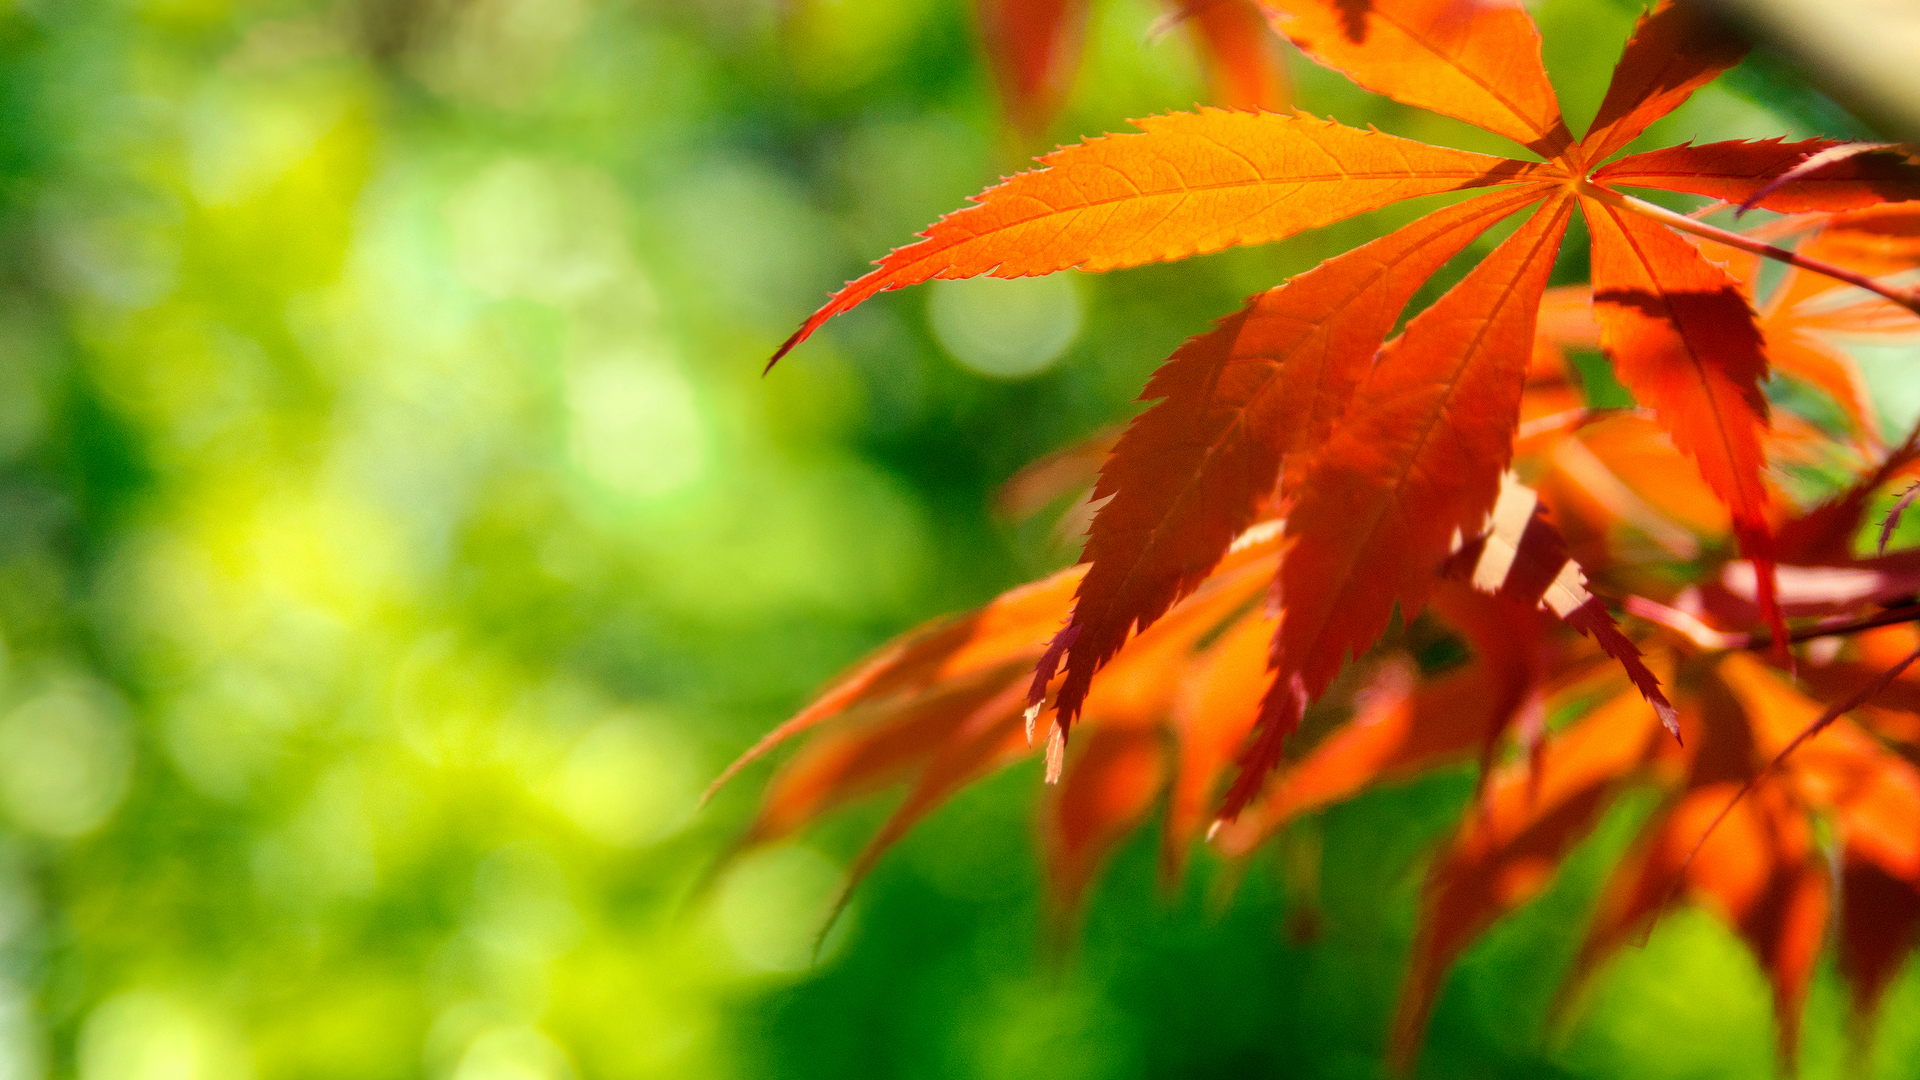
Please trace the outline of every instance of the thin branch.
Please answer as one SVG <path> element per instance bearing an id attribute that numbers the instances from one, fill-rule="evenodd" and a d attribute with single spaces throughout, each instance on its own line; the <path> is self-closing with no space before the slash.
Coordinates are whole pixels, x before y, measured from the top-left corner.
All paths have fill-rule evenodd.
<path id="1" fill-rule="evenodd" d="M 1736 631 L 1721 631 L 1708 626 L 1694 615 L 1636 595 L 1628 595 L 1623 602 L 1624 610 L 1631 614 L 1664 627 L 1686 638 L 1702 649 L 1714 651 L 1765 646 L 1770 644 L 1770 639 L 1761 638 L 1757 646 L 1753 634 Z"/>
<path id="2" fill-rule="evenodd" d="M 1881 296 L 1902 307 L 1920 314 L 1920 291 L 1892 286 L 1848 268 L 1759 241 L 1735 232 L 1710 225 L 1635 197 L 1626 195 L 1580 178 L 1573 183 L 1579 194 L 1610 206 L 1645 216 L 1675 229 L 1832 278 Z"/>
<path id="3" fill-rule="evenodd" d="M 1734 215 L 1737 220 L 1767 197 L 1787 184 L 1803 178 L 1829 166 L 1862 154 L 1899 148 L 1901 144 L 1888 142 L 1854 142 L 1834 146 L 1808 156 L 1797 165 L 1782 173 L 1764 186 L 1755 191 L 1740 203 Z"/>
<path id="4" fill-rule="evenodd" d="M 1690 614 L 1638 596 L 1628 596 L 1622 604 L 1627 612 L 1666 628 L 1693 642 L 1696 646 L 1709 651 L 1740 649 L 1756 651 L 1772 648 L 1771 635 L 1756 635 L 1746 632 L 1716 630 Z M 1920 622 L 1920 602 L 1882 610 L 1874 615 L 1858 618 L 1828 620 L 1793 633 L 1787 638 L 1791 645 L 1825 637 L 1842 636 L 1889 625 Z"/>
<path id="5" fill-rule="evenodd" d="M 1523 440 L 1554 432 L 1576 430 L 1590 423 L 1618 415 L 1630 415 L 1649 420 L 1657 420 L 1657 413 L 1650 409 L 1633 407 L 1581 407 L 1542 416 L 1520 424 L 1516 432 L 1515 440 Z"/>
<path id="6" fill-rule="evenodd" d="M 1799 643 L 1823 637 L 1845 635 L 1879 627 L 1920 621 L 1920 604 L 1908 604 L 1887 609 L 1872 616 L 1830 624 L 1824 623 L 1792 634 L 1788 640 L 1792 643 Z M 1769 643 L 1763 639 L 1747 647 L 1752 648 L 1763 647 Z"/>

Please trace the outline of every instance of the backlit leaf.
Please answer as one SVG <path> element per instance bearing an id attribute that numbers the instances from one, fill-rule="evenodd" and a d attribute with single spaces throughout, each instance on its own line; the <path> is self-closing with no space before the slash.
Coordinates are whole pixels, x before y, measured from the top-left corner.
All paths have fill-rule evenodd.
<path id="1" fill-rule="evenodd" d="M 1664 0 L 1651 12 L 1641 17 L 1616 69 L 1603 102 L 1580 148 L 1588 163 L 1596 165 L 1637 137 L 1650 123 L 1671 112 L 1696 90 L 1743 57 L 1748 47 L 1701 7 Z"/>
<path id="2" fill-rule="evenodd" d="M 1312 59 L 1342 73 L 1360 85 L 1404 103 L 1453 116 L 1508 137 L 1547 159 L 1559 155 L 1572 141 L 1540 58 L 1540 36 L 1531 18 L 1519 4 L 1476 0 L 1264 0 L 1276 27 Z"/>
<path id="3" fill-rule="evenodd" d="M 1730 510 L 1744 550 L 1761 567 L 1759 606 L 1778 640 L 1785 640 L 1784 624 L 1772 597 L 1772 534 L 1767 515 L 1768 493 L 1761 475 L 1765 464 L 1760 435 L 1767 420 L 1767 405 L 1758 385 L 1766 374 L 1766 362 L 1754 316 L 1736 280 L 1706 260 L 1695 246 L 1655 223 L 1586 198 L 1581 201 L 1593 239 L 1594 311 L 1617 376 L 1641 403 L 1656 410 L 1678 447 L 1696 461 L 1703 477 Z"/>
<path id="4" fill-rule="evenodd" d="M 1242 244 L 1266 243 L 1414 196 L 1550 177 L 1550 168 L 1451 150 L 1313 118 L 1206 109 L 1138 120 L 1138 134 L 1102 136 L 1039 158 L 1042 168 L 1020 174 L 976 197 L 975 205 L 948 215 L 922 234 L 925 239 L 893 251 L 874 271 L 847 285 L 780 347 L 775 362 L 828 319 L 880 292 L 930 280 L 992 275 L 1009 279 L 1073 268 L 1096 271 L 1180 258 Z"/>
<path id="5" fill-rule="evenodd" d="M 1531 354 L 1537 308 L 1570 214 L 1570 199 L 1551 201 L 1434 305 L 1411 320 L 1402 336 L 1386 348 L 1313 465 L 1286 523 L 1290 545 L 1278 587 L 1285 608 L 1273 650 L 1276 681 L 1223 813 L 1230 817 L 1256 793 L 1292 726 L 1285 698 L 1294 692 L 1317 698 L 1349 656 L 1368 648 L 1384 629 L 1396 600 L 1409 618 L 1420 609 L 1455 530 L 1473 530 L 1491 507 L 1510 454 L 1523 382 Z"/>

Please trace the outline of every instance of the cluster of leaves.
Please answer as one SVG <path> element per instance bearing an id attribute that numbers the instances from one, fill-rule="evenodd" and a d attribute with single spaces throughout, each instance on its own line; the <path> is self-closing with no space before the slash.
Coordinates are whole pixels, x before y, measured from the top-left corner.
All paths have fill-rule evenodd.
<path id="1" fill-rule="evenodd" d="M 1920 926 L 1920 689 L 1905 669 L 1920 652 L 1920 556 L 1855 552 L 1876 500 L 1920 465 L 1920 439 L 1887 448 L 1857 368 L 1823 336 L 1834 331 L 1912 336 L 1915 299 L 1884 280 L 1920 262 L 1920 167 L 1887 148 L 1770 141 L 1684 145 L 1608 160 L 1743 54 L 1740 43 L 1691 10 L 1662 4 L 1638 24 L 1590 131 L 1575 140 L 1561 118 L 1531 18 L 1517 6 L 1457 0 L 1263 0 L 1274 24 L 1306 55 L 1372 90 L 1506 135 L 1540 160 L 1485 157 L 1297 115 L 1205 109 L 1139 120 L 1140 132 L 1066 146 L 947 217 L 839 293 L 780 349 L 782 356 L 828 319 L 881 291 L 939 278 L 1119 268 L 1284 237 L 1417 195 L 1480 191 L 1263 293 L 1173 354 L 1140 395 L 1154 403 L 1115 440 L 1047 464 L 1026 484 L 1050 491 L 1074 484 L 1076 463 L 1102 458 L 1082 563 L 889 645 L 746 754 L 735 770 L 802 732 L 811 739 L 774 779 L 748 844 L 785 836 L 846 801 L 904 781 L 909 793 L 858 862 L 854 877 L 955 790 L 1030 753 L 1045 722 L 1044 854 L 1059 915 L 1071 913 L 1105 854 L 1164 802 L 1164 868 L 1173 877 L 1203 832 L 1226 857 L 1245 858 L 1296 816 L 1377 784 L 1477 755 L 1482 790 L 1433 866 L 1392 1046 L 1409 1061 L 1447 965 L 1498 916 L 1536 894 L 1623 788 L 1652 785 L 1668 796 L 1605 889 L 1572 983 L 1681 899 L 1703 901 L 1731 922 L 1771 978 L 1789 1057 L 1801 998 L 1831 921 L 1860 1015 L 1868 1017 Z M 1458 283 L 1388 338 L 1418 288 L 1491 226 L 1529 208 L 1532 212 Z M 1686 193 L 1784 215 L 1739 234 L 1624 194 L 1634 186 Z M 1549 273 L 1576 207 L 1592 235 L 1591 287 L 1548 289 Z M 1566 353 L 1599 350 L 1638 408 L 1595 409 Z M 1850 477 L 1828 501 L 1802 507 L 1776 479 L 1789 468 Z M 1761 384 L 1774 375 L 1812 389 L 1828 415 L 1770 412 Z M 1435 666 L 1431 644 L 1444 636 L 1465 645 L 1466 662 Z M 1781 281 L 1762 274 L 1763 256 L 1790 264 Z M 1602 595 L 1634 615 L 1623 632 Z"/>

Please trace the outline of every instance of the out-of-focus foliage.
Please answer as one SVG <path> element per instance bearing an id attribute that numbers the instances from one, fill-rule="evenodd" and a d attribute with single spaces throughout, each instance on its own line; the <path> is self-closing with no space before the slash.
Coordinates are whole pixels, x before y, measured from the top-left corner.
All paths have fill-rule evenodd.
<path id="1" fill-rule="evenodd" d="M 1390 213 L 1263 249 L 1048 287 L 937 285 L 852 314 L 768 382 L 758 366 L 794 322 L 862 262 L 1001 172 L 991 91 L 963 5 L 939 0 L 341 0 L 3 1 L 0 15 L 0 1077 L 122 1080 L 887 1075 L 1372 1074 L 1409 939 L 1422 858 L 1471 789 L 1464 772 L 1362 800 L 1302 825 L 1213 919 L 1203 872 L 1186 896 L 1158 903 L 1144 845 L 1108 874 L 1074 959 L 1056 966 L 1032 938 L 1038 889 L 1026 829 L 1038 776 L 1017 769 L 946 810 L 883 866 L 812 962 L 815 933 L 869 817 L 708 874 L 751 806 L 747 787 L 696 813 L 701 785 L 843 662 L 927 614 L 964 607 L 1068 557 L 1040 528 L 1013 532 L 989 517 L 990 491 L 1025 462 L 1117 419 L 1150 368 L 1243 295 L 1371 235 Z M 1572 1040 L 1547 1050 L 1540 1019 L 1603 867 L 1632 833 L 1623 816 L 1577 856 L 1552 893 L 1467 955 L 1441 1001 L 1425 1067 L 1436 1074 L 1763 1074 L 1771 1061 L 1765 987 L 1738 945 L 1704 918 L 1675 918 L 1606 974 Z M 1087 59 L 1055 134 L 1087 133 L 1200 98 L 1203 84 L 1184 35 L 1142 43 L 1158 5 L 1114 0 L 1096 6 Z M 1604 0 L 1550 0 L 1539 12 L 1570 113 L 1595 109 L 1630 9 Z M 1801 133 L 1819 101 L 1761 80 L 1761 101 L 1710 88 L 1650 139 Z M 1298 69 L 1298 98 L 1311 110 L 1478 150 L 1485 138 L 1367 97 L 1336 78 Z M 1878 1069 L 1896 1077 L 1920 1042 L 1911 978 L 1887 1002 Z M 1808 1072 L 1830 1072 L 1842 1056 L 1837 989 L 1821 975 L 1808 1021 Z"/>

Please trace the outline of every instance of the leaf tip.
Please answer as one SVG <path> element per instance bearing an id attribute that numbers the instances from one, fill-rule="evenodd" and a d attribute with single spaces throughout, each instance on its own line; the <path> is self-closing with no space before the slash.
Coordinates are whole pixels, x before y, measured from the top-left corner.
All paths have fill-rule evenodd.
<path id="1" fill-rule="evenodd" d="M 1030 742 L 1032 719 L 1038 715 L 1038 709 L 1046 700 L 1048 686 L 1058 672 L 1062 661 L 1080 635 L 1082 624 L 1072 621 L 1057 633 L 1035 666 L 1034 677 L 1028 692 L 1028 721 Z M 1078 700 L 1061 700 L 1055 703 L 1062 724 L 1070 723 L 1078 708 Z"/>

